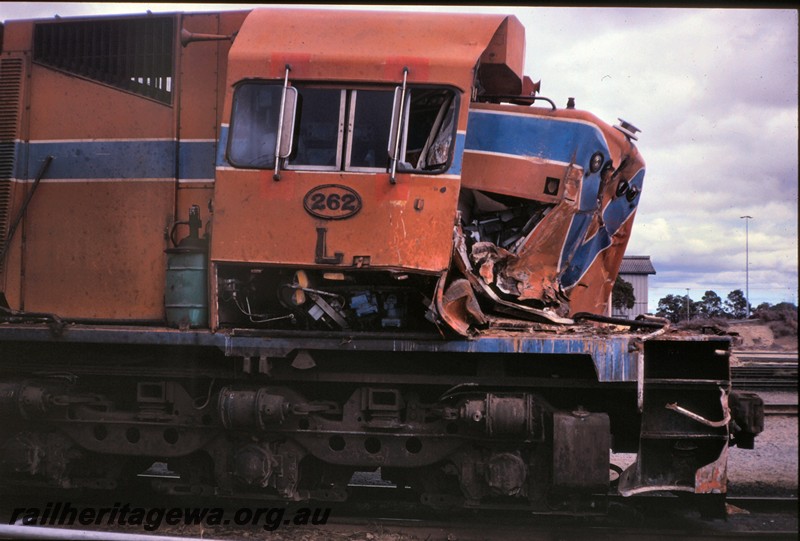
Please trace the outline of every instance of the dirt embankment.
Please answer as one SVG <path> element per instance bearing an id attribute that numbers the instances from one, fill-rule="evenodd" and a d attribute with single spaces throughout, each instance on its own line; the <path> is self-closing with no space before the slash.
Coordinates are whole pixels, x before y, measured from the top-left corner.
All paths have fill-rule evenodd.
<path id="1" fill-rule="evenodd" d="M 728 332 L 738 333 L 738 338 L 733 346 L 737 349 L 750 350 L 798 351 L 798 336 L 789 336 L 775 337 L 771 328 L 766 324 L 760 321 L 747 321 L 729 324 Z"/>

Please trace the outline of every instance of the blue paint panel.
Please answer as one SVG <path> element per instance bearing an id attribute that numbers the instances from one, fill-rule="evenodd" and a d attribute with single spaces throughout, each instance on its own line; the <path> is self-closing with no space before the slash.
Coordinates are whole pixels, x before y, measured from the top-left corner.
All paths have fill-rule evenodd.
<path id="1" fill-rule="evenodd" d="M 38 172 L 41 164 L 49 154 L 55 158 L 47 171 L 46 179 L 134 179 L 175 178 L 176 168 L 176 141 L 131 140 L 127 141 L 78 141 L 17 143 L 17 160 L 14 177 L 21 180 L 32 180 Z M 215 142 L 181 142 L 179 146 L 180 160 L 180 179 L 214 179 Z"/>
<path id="2" fill-rule="evenodd" d="M 216 148 L 216 160 L 215 162 L 217 167 L 226 167 L 230 165 L 226 158 L 226 152 L 228 143 L 229 131 L 229 126 L 221 126 L 219 142 Z"/>
<path id="3" fill-rule="evenodd" d="M 607 160 L 610 153 L 601 132 L 598 128 L 582 123 L 528 116 L 491 113 L 472 111 L 469 117 L 469 125 L 466 140 L 466 149 L 532 157 L 568 163 L 574 159 L 576 164 L 587 170 L 590 158 L 594 152 L 601 151 Z M 592 202 L 581 197 L 581 210 L 588 203 L 591 207 Z M 596 177 L 595 186 L 599 185 L 599 175 L 594 174 L 584 179 L 585 184 L 590 177 Z"/>
<path id="4" fill-rule="evenodd" d="M 456 142 L 456 146 L 454 152 L 453 160 L 450 167 L 445 174 L 456 175 L 461 175 L 462 171 L 463 155 L 466 138 L 465 134 L 457 133 Z"/>
<path id="5" fill-rule="evenodd" d="M 181 141 L 179 149 L 179 179 L 204 179 L 213 180 L 215 177 L 215 164 L 216 142 L 212 141 L 204 142 L 187 142 Z"/>
<path id="6" fill-rule="evenodd" d="M 28 178 L 27 170 L 29 161 L 28 157 L 29 145 L 19 142 L 15 142 L 14 154 L 15 158 L 13 174 L 15 178 L 19 179 Z M 33 177 L 38 173 L 38 169 L 41 165 L 41 163 L 34 165 L 38 168 L 29 176 Z"/>
<path id="7" fill-rule="evenodd" d="M 579 246 L 574 255 L 569 259 L 570 263 L 562 273 L 561 282 L 563 287 L 570 287 L 575 285 L 591 265 L 597 255 L 611 245 L 613 236 L 636 209 L 640 195 L 636 195 L 633 201 L 628 201 L 626 197 L 617 197 L 608 204 L 603 213 L 603 225 L 594 236 Z M 637 187 L 640 191 L 643 183 L 644 170 L 640 170 L 631 180 L 630 184 Z"/>
<path id="8" fill-rule="evenodd" d="M 62 142 L 30 143 L 29 174 L 47 155 L 52 155 L 54 159 L 47 173 L 47 178 L 64 179 L 93 179 L 102 178 L 123 179 L 146 178 L 175 178 L 175 141 L 69 141 Z"/>
<path id="9" fill-rule="evenodd" d="M 578 214 L 573 216 L 573 220 L 569 230 L 567 236 L 561 256 L 560 263 L 562 266 L 573 258 L 581 243 L 591 221 L 591 214 Z"/>
<path id="10" fill-rule="evenodd" d="M 611 239 L 608 232 L 605 228 L 601 228 L 597 234 L 580 246 L 561 276 L 561 283 L 563 287 L 567 288 L 575 285 L 591 264 L 597 254 L 611 245 Z"/>

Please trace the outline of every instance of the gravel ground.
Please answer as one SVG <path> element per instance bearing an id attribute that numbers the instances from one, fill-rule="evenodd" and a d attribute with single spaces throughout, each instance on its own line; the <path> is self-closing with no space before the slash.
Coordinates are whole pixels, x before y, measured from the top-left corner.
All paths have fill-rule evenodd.
<path id="1" fill-rule="evenodd" d="M 733 496 L 753 496 L 757 495 L 784 496 L 798 496 L 798 416 L 766 416 L 765 421 L 765 431 L 756 438 L 755 449 L 749 450 L 730 447 L 728 467 L 729 494 Z M 794 393 L 759 393 L 766 403 L 797 403 L 798 395 Z"/>

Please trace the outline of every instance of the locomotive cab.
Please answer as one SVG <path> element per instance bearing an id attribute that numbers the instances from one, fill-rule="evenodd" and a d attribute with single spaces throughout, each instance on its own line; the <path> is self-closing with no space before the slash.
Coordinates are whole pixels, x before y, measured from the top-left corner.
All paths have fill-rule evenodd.
<path id="1" fill-rule="evenodd" d="M 297 208 L 288 208 L 279 200 L 261 200 L 265 207 L 261 227 L 278 229 L 285 222 L 292 233 L 269 239 L 248 262 L 258 266 L 221 266 L 217 283 L 222 291 L 221 323 L 235 323 L 245 315 L 250 321 L 312 329 L 317 324 L 336 330 L 350 329 L 405 328 L 421 322 L 425 303 L 418 292 L 432 290 L 436 275 L 447 268 L 452 248 L 447 220 L 439 221 L 438 238 L 425 240 L 423 228 L 432 211 L 442 216 L 452 216 L 458 179 L 446 173 L 453 160 L 458 93 L 451 87 L 348 88 L 297 84 L 291 87 L 250 81 L 235 86 L 227 154 L 234 168 L 259 170 L 268 193 L 300 187 L 307 193 L 295 199 Z M 416 228 L 422 246 L 407 243 L 400 236 L 402 227 Z M 386 197 L 394 203 L 387 214 L 384 207 Z M 424 177 L 407 180 L 409 175 Z"/>
<path id="2" fill-rule="evenodd" d="M 432 330 L 432 306 L 437 284 L 451 264 L 466 130 L 474 73 L 487 85 L 510 85 L 520 92 L 522 57 L 508 54 L 498 61 L 492 43 L 522 38 L 521 24 L 512 17 L 452 17 L 443 30 L 440 20 L 408 16 L 390 29 L 379 13 L 357 13 L 342 24 L 351 41 L 337 45 L 315 35 L 314 29 L 326 25 L 327 13 L 313 10 L 305 16 L 302 32 L 293 25 L 291 12 L 254 10 L 244 23 L 229 54 L 228 87 L 219 151 L 214 199 L 214 230 L 211 242 L 213 326 L 335 331 Z M 397 36 L 379 46 L 369 36 L 350 31 L 350 25 Z M 261 32 L 268 19 L 275 32 Z"/>
<path id="3" fill-rule="evenodd" d="M 310 11 L 301 30 L 292 25 L 288 12 L 256 10 L 248 16 L 231 49 L 214 193 L 214 232 L 211 242 L 212 327 L 347 331 L 435 331 L 435 325 L 467 336 L 496 325 L 499 317 L 563 324 L 576 312 L 604 313 L 630 233 L 644 174 L 644 163 L 633 144 L 636 128 L 628 124 L 611 127 L 587 112 L 533 106 L 539 86 L 523 76 L 524 32 L 516 18 L 451 16 L 445 19 L 399 15 L 402 32 L 380 45 L 357 29 L 369 27 L 381 35 L 395 35 L 379 14 L 363 12 L 348 18 L 341 30 L 352 40 L 341 44 L 326 39 L 326 12 Z M 262 33 L 267 23 L 276 31 Z"/>

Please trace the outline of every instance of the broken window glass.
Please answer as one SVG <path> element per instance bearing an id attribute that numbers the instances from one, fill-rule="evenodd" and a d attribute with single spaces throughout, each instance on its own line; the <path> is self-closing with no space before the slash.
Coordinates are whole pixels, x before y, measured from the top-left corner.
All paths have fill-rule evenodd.
<path id="1" fill-rule="evenodd" d="M 403 152 L 405 159 L 401 161 L 401 170 L 443 171 L 450 161 L 455 133 L 455 96 L 453 92 L 445 89 L 424 89 L 412 88 L 406 138 L 403 145 Z"/>

